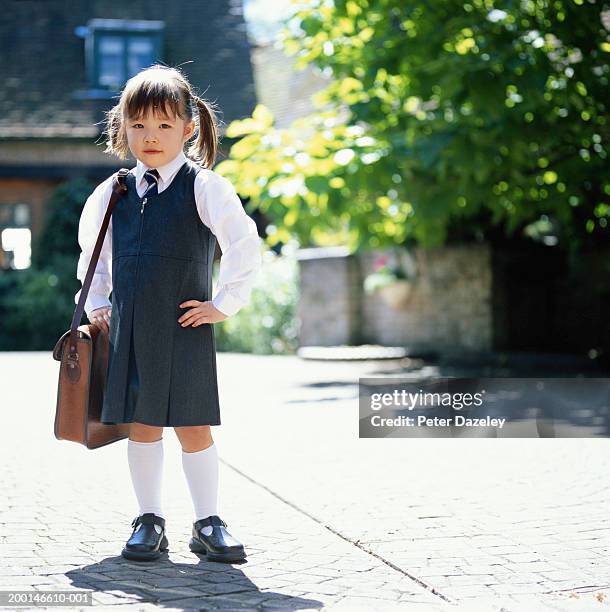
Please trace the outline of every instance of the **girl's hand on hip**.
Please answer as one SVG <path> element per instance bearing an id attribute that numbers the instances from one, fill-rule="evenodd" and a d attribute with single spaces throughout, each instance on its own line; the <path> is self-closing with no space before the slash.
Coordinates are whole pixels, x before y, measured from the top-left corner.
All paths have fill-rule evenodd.
<path id="1" fill-rule="evenodd" d="M 103 331 L 109 334 L 109 326 L 112 309 L 111 307 L 102 307 L 96 309 L 91 312 L 90 322 L 98 327 Z"/>
<path id="2" fill-rule="evenodd" d="M 191 325 L 194 327 L 208 323 L 216 323 L 229 317 L 216 308 L 211 301 L 188 300 L 180 304 L 180 308 L 191 306 L 193 307 L 183 314 L 177 321 L 184 327 Z"/>

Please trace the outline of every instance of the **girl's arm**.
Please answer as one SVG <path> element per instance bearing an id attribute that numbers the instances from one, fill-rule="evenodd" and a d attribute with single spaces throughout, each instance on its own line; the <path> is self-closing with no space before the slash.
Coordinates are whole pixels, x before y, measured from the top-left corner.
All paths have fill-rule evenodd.
<path id="1" fill-rule="evenodd" d="M 249 303 L 252 289 L 256 276 L 262 264 L 261 243 L 254 220 L 247 215 L 232 183 L 224 177 L 210 170 L 204 170 L 197 174 L 195 185 L 195 198 L 200 217 L 216 237 L 222 252 L 217 285 L 218 291 L 212 301 L 214 307 L 229 317 Z"/>
<path id="2" fill-rule="evenodd" d="M 81 251 L 77 265 L 77 278 L 83 283 L 112 191 L 112 177 L 109 177 L 94 190 L 87 200 L 83 208 L 79 222 L 78 239 Z M 89 291 L 85 303 L 85 311 L 91 321 L 91 312 L 98 308 L 112 306 L 109 296 L 112 289 L 112 218 L 109 224 Z M 82 288 L 75 295 L 75 304 L 78 303 Z"/>

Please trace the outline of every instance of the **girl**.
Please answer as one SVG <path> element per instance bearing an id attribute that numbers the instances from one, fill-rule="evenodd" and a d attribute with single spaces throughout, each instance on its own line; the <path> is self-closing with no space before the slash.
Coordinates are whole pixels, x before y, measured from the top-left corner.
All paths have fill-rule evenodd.
<path id="1" fill-rule="evenodd" d="M 196 514 L 188 547 L 214 561 L 235 562 L 245 558 L 244 546 L 229 533 L 217 510 L 218 453 L 209 428 L 220 423 L 213 324 L 234 314 L 249 301 L 254 279 L 261 265 L 261 243 L 254 221 L 246 214 L 231 183 L 211 169 L 215 161 L 218 142 L 216 116 L 210 104 L 196 95 L 182 71 L 156 64 L 129 79 L 118 102 L 106 115 L 106 151 L 124 160 L 129 152 L 138 160 L 127 177 L 127 193 L 122 196 L 113 211 L 85 307 L 88 319 L 109 335 L 109 360 L 101 421 L 105 423 L 131 423 L 127 449 L 130 472 L 140 513 L 132 522 L 133 532 L 121 553 L 126 559 L 155 560 L 168 548 L 160 490 L 163 459 L 163 427 L 174 427 L 182 448 L 182 463 Z M 112 190 L 112 175 L 97 187 L 84 204 L 77 235 L 82 252 L 77 265 L 77 278 L 83 282 Z M 217 239 L 222 251 L 217 294 L 212 298 L 212 267 Z M 196 135 L 185 156 L 184 146 Z"/>

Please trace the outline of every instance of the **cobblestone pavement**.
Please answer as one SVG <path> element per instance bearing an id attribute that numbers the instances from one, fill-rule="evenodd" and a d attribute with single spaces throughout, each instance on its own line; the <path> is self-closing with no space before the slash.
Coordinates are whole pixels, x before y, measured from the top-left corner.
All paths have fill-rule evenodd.
<path id="1" fill-rule="evenodd" d="M 223 426 L 212 428 L 221 459 L 219 512 L 247 549 L 247 563 L 228 565 L 208 562 L 187 550 L 193 512 L 180 460 L 180 448 L 172 429 L 165 430 L 164 502 L 170 551 L 158 561 L 145 564 L 124 560 L 119 552 L 131 532 L 130 521 L 138 513 L 126 461 L 126 440 L 92 452 L 70 442 L 55 440 L 52 433 L 58 365 L 47 352 L 0 353 L 0 364 L 4 430 L 0 452 L 0 589 L 91 591 L 95 608 L 150 609 L 321 610 L 600 610 L 608 608 L 610 528 L 609 447 L 608 440 L 470 439 L 358 439 L 357 377 L 392 374 L 401 362 L 324 363 L 293 358 L 219 354 Z"/>

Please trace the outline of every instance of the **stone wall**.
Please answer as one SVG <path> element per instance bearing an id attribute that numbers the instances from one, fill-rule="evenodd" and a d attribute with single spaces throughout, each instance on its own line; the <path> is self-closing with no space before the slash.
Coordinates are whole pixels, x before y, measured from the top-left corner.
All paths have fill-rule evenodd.
<path id="1" fill-rule="evenodd" d="M 361 308 L 358 285 L 360 281 L 359 262 L 357 257 L 348 253 L 347 249 L 341 247 L 302 249 L 298 251 L 300 295 L 297 312 L 300 329 L 299 337 L 301 346 L 308 345 L 333 346 L 343 344 L 355 344 L 360 342 Z"/>
<path id="2" fill-rule="evenodd" d="M 462 350 L 479 351 L 491 350 L 492 339 L 491 284 L 492 279 L 490 251 L 486 244 L 467 246 L 447 247 L 428 250 L 416 249 L 412 251 L 417 273 L 412 293 L 406 305 L 398 310 L 391 309 L 378 294 L 363 295 L 363 324 L 366 342 L 405 346 L 415 352 L 438 351 L 445 353 Z M 380 253 L 370 252 L 360 255 L 363 278 L 372 271 L 372 263 Z"/>
<path id="3" fill-rule="evenodd" d="M 301 275 L 299 317 L 301 323 L 300 346 L 324 346 L 374 344 L 405 347 L 411 355 L 435 353 L 445 356 L 498 352 L 523 352 L 577 354 L 610 366 L 610 255 L 610 249 L 584 253 L 570 264 L 568 254 L 556 248 L 524 241 L 510 245 L 492 247 L 486 243 L 407 251 L 373 251 L 350 256 L 345 249 L 307 249 L 299 253 L 299 267 Z M 363 287 L 364 278 L 372 271 L 375 258 L 387 254 L 394 263 L 399 256 L 405 264 L 411 263 L 417 275 L 407 302 L 396 309 L 388 305 L 379 293 L 367 294 Z"/>
<path id="4" fill-rule="evenodd" d="M 386 254 L 394 258 L 397 252 L 380 250 L 351 255 L 344 249 L 303 249 L 298 254 L 300 277 L 300 298 L 298 310 L 301 346 L 319 345 L 326 346 L 367 343 L 407 347 L 411 353 L 433 352 L 490 351 L 492 347 L 492 278 L 490 249 L 487 244 L 444 247 L 430 250 L 415 248 L 411 252 L 416 274 L 413 289 L 407 303 L 398 309 L 391 308 L 377 292 L 369 296 L 363 291 L 364 277 L 373 271 L 373 263 L 379 255 Z"/>

